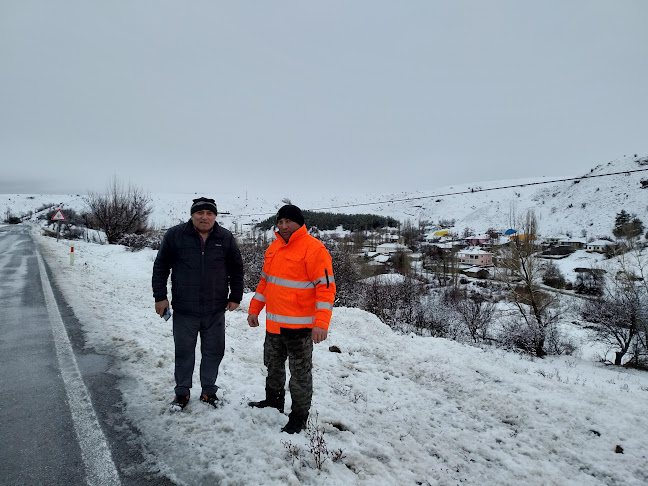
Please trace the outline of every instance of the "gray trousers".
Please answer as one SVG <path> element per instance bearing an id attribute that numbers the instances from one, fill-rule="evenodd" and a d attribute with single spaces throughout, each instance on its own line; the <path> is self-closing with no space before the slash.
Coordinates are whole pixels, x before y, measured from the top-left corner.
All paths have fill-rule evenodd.
<path id="1" fill-rule="evenodd" d="M 224 355 L 225 345 L 225 320 L 224 311 L 202 316 L 191 315 L 175 312 L 173 316 L 173 332 L 175 347 L 175 378 L 176 384 L 175 391 L 176 395 L 189 395 L 192 384 L 192 380 L 195 363 L 195 351 L 198 335 L 200 333 L 201 345 L 200 379 L 203 393 L 212 394 L 217 392 L 216 381 L 220 364 Z"/>
<path id="2" fill-rule="evenodd" d="M 304 420 L 308 418 L 312 397 L 312 355 L 313 345 L 311 329 L 304 329 L 290 330 L 282 329 L 280 334 L 266 333 L 264 348 L 264 363 L 267 368 L 266 389 L 266 398 L 272 401 L 276 400 L 283 404 L 285 392 L 286 371 L 285 364 L 288 358 L 290 374 L 289 388 L 292 401 L 291 415 Z"/>

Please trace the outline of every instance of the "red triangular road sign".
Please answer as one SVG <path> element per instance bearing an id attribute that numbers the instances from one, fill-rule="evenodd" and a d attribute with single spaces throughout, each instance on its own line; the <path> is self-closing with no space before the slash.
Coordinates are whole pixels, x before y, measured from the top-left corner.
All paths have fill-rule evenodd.
<path id="1" fill-rule="evenodd" d="M 65 219 L 65 218 L 61 210 L 60 209 L 56 211 L 52 217 L 51 220 L 56 221 L 64 221 Z"/>

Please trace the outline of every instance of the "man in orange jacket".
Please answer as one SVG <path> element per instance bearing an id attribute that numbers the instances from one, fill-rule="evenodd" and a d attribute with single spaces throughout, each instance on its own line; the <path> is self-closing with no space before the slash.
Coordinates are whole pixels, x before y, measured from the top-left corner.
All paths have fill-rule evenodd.
<path id="1" fill-rule="evenodd" d="M 277 239 L 267 248 L 260 280 L 249 308 L 248 322 L 251 327 L 259 327 L 259 313 L 266 306 L 266 334 L 264 346 L 264 363 L 268 371 L 265 390 L 266 399 L 256 402 L 249 402 L 250 406 L 260 408 L 273 407 L 283 412 L 284 407 L 286 374 L 285 363 L 287 358 L 291 375 L 289 383 L 292 405 L 288 423 L 281 430 L 290 434 L 299 433 L 306 425 L 312 400 L 312 356 L 313 344 L 326 340 L 332 312 L 336 289 L 333 273 L 331 257 L 322 242 L 308 234 L 301 209 L 293 205 L 284 205 L 277 213 Z"/>

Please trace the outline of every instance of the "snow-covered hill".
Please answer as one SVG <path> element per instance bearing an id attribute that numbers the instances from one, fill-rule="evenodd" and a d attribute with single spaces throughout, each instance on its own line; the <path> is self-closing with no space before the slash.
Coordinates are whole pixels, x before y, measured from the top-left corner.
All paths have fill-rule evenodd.
<path id="1" fill-rule="evenodd" d="M 551 182 L 559 178 L 550 178 L 492 181 L 475 184 L 458 185 L 414 192 L 380 194 L 365 192 L 354 194 L 314 193 L 298 188 L 269 190 L 267 194 L 248 194 L 233 187 L 227 192 L 216 191 L 206 195 L 216 198 L 220 213 L 218 219 L 226 228 L 246 231 L 252 224 L 273 215 L 286 197 L 303 209 L 345 213 L 370 213 L 392 216 L 402 221 L 409 220 L 416 224 L 423 221 L 455 220 L 455 230 L 461 233 L 466 226 L 478 233 L 485 232 L 488 228 L 505 229 L 511 225 L 511 213 L 523 214 L 530 209 L 534 210 L 539 222 L 539 232 L 545 236 L 567 234 L 591 237 L 610 236 L 616 214 L 623 209 L 648 223 L 648 188 L 642 189 L 641 180 L 648 180 L 648 156 L 631 156 L 598 165 L 587 173 L 574 176 L 583 178 L 577 181 Z M 0 217 L 4 217 L 8 209 L 15 215 L 35 210 L 47 203 L 82 211 L 84 207 L 83 195 L 30 195 L 1 194 L 0 199 Z M 154 194 L 150 195 L 154 209 L 150 222 L 160 227 L 167 227 L 187 218 L 191 199 L 204 194 Z M 435 187 L 433 181 L 421 181 L 421 186 Z"/>

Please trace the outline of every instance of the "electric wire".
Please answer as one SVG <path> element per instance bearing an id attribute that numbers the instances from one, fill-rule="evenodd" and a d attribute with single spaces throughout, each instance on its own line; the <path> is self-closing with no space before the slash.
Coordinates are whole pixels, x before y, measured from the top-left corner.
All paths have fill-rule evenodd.
<path id="1" fill-rule="evenodd" d="M 334 206 L 304 209 L 308 211 L 319 211 L 384 204 L 413 201 L 436 198 L 452 196 L 507 189 L 564 182 L 576 181 L 580 182 L 582 180 L 626 174 L 648 171 L 648 168 L 641 169 L 629 170 L 603 174 L 594 174 L 577 177 L 559 179 L 547 181 L 541 181 L 486 188 L 472 188 L 468 190 L 431 195 L 402 198 L 395 198 L 379 201 L 347 204 Z M 270 216 L 277 213 L 271 213 L 256 213 L 239 215 L 239 217 Z"/>

